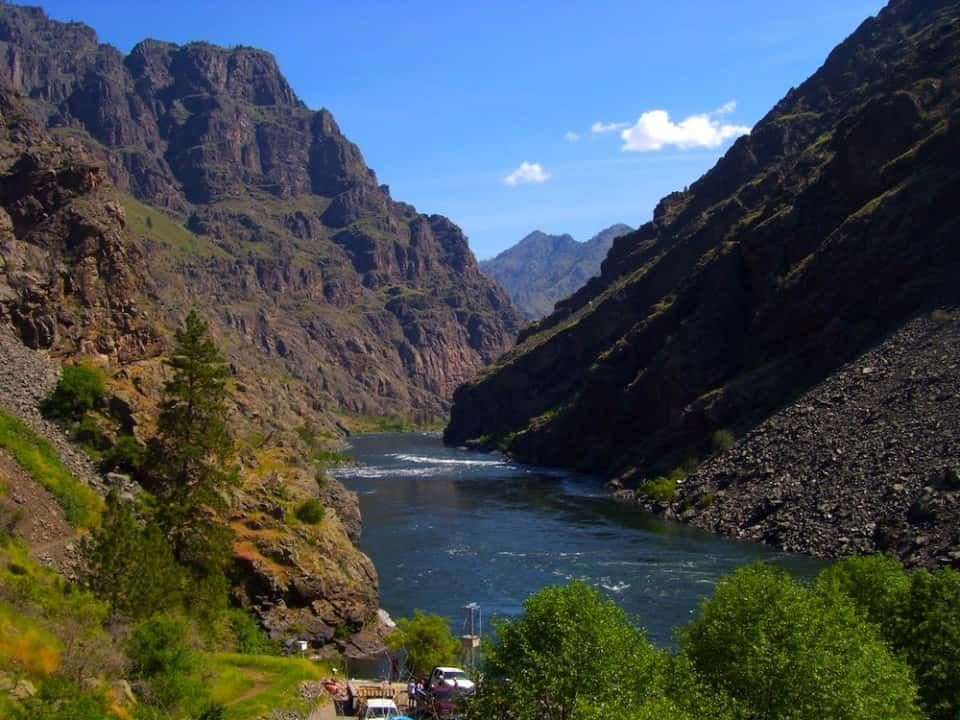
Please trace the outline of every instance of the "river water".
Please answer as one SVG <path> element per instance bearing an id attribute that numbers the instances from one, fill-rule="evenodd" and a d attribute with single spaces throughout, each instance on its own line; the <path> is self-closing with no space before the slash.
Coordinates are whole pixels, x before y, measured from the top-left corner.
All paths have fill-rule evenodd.
<path id="1" fill-rule="evenodd" d="M 709 595 L 718 578 L 739 566 L 763 559 L 784 566 L 801 577 L 811 577 L 823 565 L 822 561 L 779 553 L 759 545 L 737 542 L 664 521 L 610 500 L 597 478 L 520 465 L 498 455 L 486 455 L 443 446 L 438 435 L 427 433 L 385 433 L 353 437 L 346 452 L 361 464 L 335 472 L 345 485 L 359 494 L 363 523 L 362 549 L 372 558 L 380 574 L 382 605 L 393 617 L 409 615 L 417 608 L 449 617 L 459 633 L 465 620 L 464 604 L 477 602 L 486 619 L 520 613 L 524 599 L 539 588 L 577 578 L 596 586 L 645 626 L 651 639 L 662 646 L 671 642 L 672 628 L 687 623 L 702 596 Z"/>

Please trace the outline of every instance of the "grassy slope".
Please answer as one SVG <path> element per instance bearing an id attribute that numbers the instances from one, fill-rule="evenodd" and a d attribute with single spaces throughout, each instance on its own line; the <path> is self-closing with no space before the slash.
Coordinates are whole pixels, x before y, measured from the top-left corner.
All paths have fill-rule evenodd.
<path id="1" fill-rule="evenodd" d="M 309 680 L 319 680 L 327 674 L 328 669 L 306 659 L 224 653 L 207 655 L 212 676 L 210 687 L 213 698 L 227 707 L 225 720 L 255 720 L 278 709 L 303 712 L 312 709 L 312 702 L 299 698 L 298 689 L 301 682 Z"/>
<path id="2" fill-rule="evenodd" d="M 94 527 L 97 523 L 103 504 L 102 498 L 76 478 L 61 462 L 54 448 L 19 419 L 0 410 L 0 447 L 10 452 L 18 464 L 38 482 L 51 492 L 64 509 L 67 518 L 75 527 L 84 528 Z"/>
<path id="3" fill-rule="evenodd" d="M 144 204 L 126 194 L 119 194 L 119 199 L 123 207 L 131 234 L 157 242 L 172 246 L 184 254 L 203 257 L 229 257 L 229 255 L 210 238 L 194 234 L 188 230 L 175 219 L 162 210 Z"/>

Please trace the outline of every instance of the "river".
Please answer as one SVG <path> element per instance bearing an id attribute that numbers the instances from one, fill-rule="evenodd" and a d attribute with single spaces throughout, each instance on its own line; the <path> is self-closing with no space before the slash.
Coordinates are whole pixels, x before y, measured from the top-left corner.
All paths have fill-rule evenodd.
<path id="1" fill-rule="evenodd" d="M 372 558 L 380 574 L 382 605 L 393 617 L 410 615 L 415 608 L 450 617 L 455 631 L 461 632 L 467 602 L 478 602 L 486 619 L 519 614 L 524 599 L 541 587 L 579 578 L 597 587 L 645 626 L 651 639 L 662 646 L 671 643 L 672 628 L 687 623 L 702 596 L 709 595 L 718 578 L 740 566 L 763 559 L 786 567 L 801 577 L 812 577 L 824 562 L 780 553 L 759 545 L 734 541 L 661 520 L 610 500 L 597 478 L 517 464 L 504 457 L 444 447 L 436 433 L 384 433 L 352 437 L 346 452 L 360 464 L 335 471 L 346 486 L 359 494 L 363 523 L 362 549 Z"/>

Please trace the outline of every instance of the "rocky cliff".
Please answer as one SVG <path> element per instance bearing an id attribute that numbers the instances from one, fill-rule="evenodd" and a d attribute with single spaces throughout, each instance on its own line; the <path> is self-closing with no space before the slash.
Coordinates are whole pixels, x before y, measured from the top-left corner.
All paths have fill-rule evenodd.
<path id="1" fill-rule="evenodd" d="M 823 556 L 892 551 L 910 565 L 960 565 L 960 343 L 960 315 L 941 311 L 916 319 L 755 427 L 729 451 L 715 455 L 677 485 L 674 499 L 662 502 L 637 491 L 619 490 L 618 495 L 656 513 L 736 537 Z"/>
<path id="2" fill-rule="evenodd" d="M 492 259 L 480 262 L 480 271 L 495 280 L 507 293 L 514 304 L 528 320 L 541 319 L 553 310 L 555 303 L 571 295 L 582 287 L 590 278 L 599 274 L 601 265 L 615 239 L 632 231 L 630 226 L 616 223 L 586 241 L 578 242 L 570 235 L 549 235 L 539 231 L 532 232 L 515 245 L 502 252 Z"/>
<path id="3" fill-rule="evenodd" d="M 504 293 L 480 273 L 462 231 L 444 217 L 421 215 L 408 205 L 394 201 L 327 110 L 311 111 L 298 99 L 267 52 L 245 47 L 225 49 L 201 42 L 182 46 L 151 40 L 140 43 L 127 56 L 99 42 L 93 30 L 82 24 L 51 21 L 40 9 L 4 4 L 0 17 L 0 77 L 30 100 L 30 111 L 58 137 L 76 140 L 103 163 L 117 188 L 131 198 L 120 200 L 132 217 L 131 230 L 144 241 L 152 260 L 144 267 L 161 314 L 178 318 L 190 304 L 209 308 L 214 328 L 231 357 L 257 366 L 261 374 L 288 378 L 313 405 L 354 412 L 432 418 L 443 412 L 454 388 L 510 347 L 520 320 Z"/>
<path id="4" fill-rule="evenodd" d="M 922 313 L 960 304 L 960 221 L 955 204 L 960 192 L 960 10 L 954 1 L 893 0 L 877 17 L 866 20 L 807 81 L 792 90 L 698 182 L 661 200 L 650 222 L 614 243 L 599 276 L 518 337 L 518 346 L 492 368 L 457 391 L 446 441 L 501 445 L 525 460 L 606 473 L 627 487 L 670 468 L 709 455 L 716 430 L 742 434 Z M 959 422 L 955 417 L 920 417 L 920 422 Z"/>
<path id="5" fill-rule="evenodd" d="M 146 269 L 151 244 L 132 232 L 127 198 L 114 188 L 105 170 L 78 145 L 68 145 L 52 140 L 12 90 L 0 87 L 0 410 L 19 419 L 49 444 L 78 480 L 102 494 L 112 485 L 83 452 L 69 442 L 63 428 L 41 418 L 38 407 L 56 384 L 60 362 L 82 359 L 96 363 L 106 375 L 110 398 L 99 419 L 145 440 L 151 435 L 165 372 L 162 362 L 172 328 Z M 308 446 L 338 432 L 330 419 L 296 397 L 287 381 L 261 376 L 255 365 L 239 358 L 232 368 L 235 391 L 230 420 L 235 433 L 244 486 L 230 502 L 230 521 L 236 533 L 234 552 L 241 580 L 233 591 L 238 601 L 258 612 L 265 626 L 277 636 L 296 634 L 321 644 L 336 639 L 347 652 L 375 641 L 379 581 L 371 561 L 356 548 L 361 527 L 356 496 L 311 465 Z M 50 493 L 0 446 L 0 514 L 12 518 L 9 529 L 26 541 L 38 559 L 70 574 L 76 570 L 77 534 Z M 309 498 L 319 498 L 329 510 L 321 524 L 310 526 L 286 521 L 292 507 Z M 150 231 L 162 235 L 165 226 Z"/>

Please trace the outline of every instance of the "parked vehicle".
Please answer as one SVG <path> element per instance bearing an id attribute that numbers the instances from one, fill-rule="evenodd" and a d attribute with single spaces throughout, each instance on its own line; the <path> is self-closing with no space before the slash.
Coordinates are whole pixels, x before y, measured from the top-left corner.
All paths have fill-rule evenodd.
<path id="1" fill-rule="evenodd" d="M 438 666 L 432 670 L 427 686 L 427 692 L 433 695 L 442 694 L 453 694 L 457 695 L 472 694 L 476 688 L 473 681 L 469 679 L 464 670 L 460 668 Z"/>
<path id="2" fill-rule="evenodd" d="M 361 720 L 397 720 L 402 716 L 394 700 L 386 698 L 370 698 L 366 700 L 361 716 Z"/>

